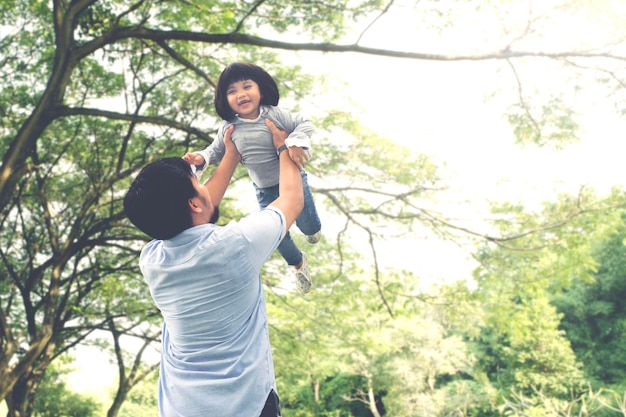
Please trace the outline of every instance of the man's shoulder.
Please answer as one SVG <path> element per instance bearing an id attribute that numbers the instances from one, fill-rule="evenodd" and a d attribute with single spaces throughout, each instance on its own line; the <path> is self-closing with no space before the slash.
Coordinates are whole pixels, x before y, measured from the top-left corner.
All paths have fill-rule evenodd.
<path id="1" fill-rule="evenodd" d="M 251 237 L 261 234 L 270 234 L 279 233 L 285 222 L 284 215 L 281 210 L 273 206 L 270 206 L 259 211 L 247 215 L 237 220 L 233 220 L 226 224 L 215 229 L 215 233 L 212 240 L 222 241 L 225 239 L 233 239 L 237 240 L 243 237 L 247 241 L 255 240 Z"/>
<path id="2" fill-rule="evenodd" d="M 261 224 L 270 224 L 284 218 L 284 215 L 280 209 L 271 205 L 254 213 L 249 214 L 240 219 L 237 223 L 241 226 L 245 226 L 247 227 L 251 225 Z"/>
<path id="3" fill-rule="evenodd" d="M 221 227 L 211 223 L 202 224 L 187 228 L 172 238 L 163 240 L 155 239 L 146 243 L 142 249 L 142 255 L 149 254 L 159 251 L 166 251 L 170 252 L 188 249 L 195 242 L 197 243 L 208 237 Z"/>
<path id="4" fill-rule="evenodd" d="M 281 234 L 285 227 L 285 217 L 281 210 L 274 206 L 269 206 L 259 211 L 248 215 L 239 220 L 238 224 L 244 234 L 248 235 L 249 234 Z"/>
<path id="5" fill-rule="evenodd" d="M 140 262 L 151 256 L 157 251 L 159 250 L 163 243 L 163 240 L 155 239 L 152 240 L 145 244 L 141 250 L 140 257 Z"/>

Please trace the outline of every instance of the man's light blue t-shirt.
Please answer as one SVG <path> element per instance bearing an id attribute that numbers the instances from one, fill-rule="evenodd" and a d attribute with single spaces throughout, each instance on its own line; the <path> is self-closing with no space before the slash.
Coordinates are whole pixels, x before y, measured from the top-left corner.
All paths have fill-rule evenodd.
<path id="1" fill-rule="evenodd" d="M 281 210 L 271 207 L 222 227 L 211 224 L 196 226 L 186 230 L 169 240 L 153 240 L 143 248 L 140 258 L 140 266 L 155 303 L 164 317 L 159 385 L 159 417 L 235 417 L 260 415 L 271 389 L 276 390 L 273 364 L 269 339 L 266 307 L 260 275 L 260 269 L 285 235 L 285 220 Z"/>

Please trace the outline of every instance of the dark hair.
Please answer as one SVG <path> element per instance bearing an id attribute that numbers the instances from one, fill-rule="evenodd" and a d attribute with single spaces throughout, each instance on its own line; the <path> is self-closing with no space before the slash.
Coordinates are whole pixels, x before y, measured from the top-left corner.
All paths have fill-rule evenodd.
<path id="1" fill-rule="evenodd" d="M 133 181 L 123 201 L 125 214 L 136 227 L 154 239 L 169 239 L 191 226 L 191 217 L 188 206 L 188 200 L 198 195 L 192 183 L 193 174 L 189 163 L 178 157 L 170 157 L 158 160 L 144 167 Z"/>
<path id="2" fill-rule="evenodd" d="M 273 79 L 267 72 L 257 65 L 246 63 L 232 63 L 223 70 L 219 78 L 215 94 L 215 108 L 219 116 L 225 120 L 230 120 L 234 118 L 235 114 L 228 104 L 227 91 L 230 85 L 235 82 L 247 80 L 252 80 L 258 84 L 261 95 L 261 105 L 277 105 L 280 97 L 277 85 Z"/>

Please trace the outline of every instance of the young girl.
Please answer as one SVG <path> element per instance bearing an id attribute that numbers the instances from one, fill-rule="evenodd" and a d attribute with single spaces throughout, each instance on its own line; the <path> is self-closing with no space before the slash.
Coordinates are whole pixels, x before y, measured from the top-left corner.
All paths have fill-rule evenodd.
<path id="1" fill-rule="evenodd" d="M 245 63 L 233 63 L 224 69 L 219 78 L 215 96 L 215 109 L 223 121 L 218 130 L 217 137 L 210 146 L 201 151 L 186 154 L 183 158 L 201 172 L 209 165 L 218 163 L 223 157 L 225 152 L 224 137 L 225 130 L 232 125 L 236 125 L 231 137 L 241 155 L 243 165 L 247 168 L 254 185 L 259 206 L 263 209 L 278 197 L 279 161 L 273 143 L 271 133 L 264 120 L 269 119 L 275 123 L 277 127 L 290 133 L 285 142 L 286 148 L 281 147 L 277 152 L 288 151 L 291 158 L 300 168 L 304 194 L 304 208 L 296 221 L 296 225 L 306 236 L 308 243 L 317 243 L 321 235 L 321 224 L 307 180 L 307 175 L 304 169 L 305 164 L 311 156 L 311 136 L 314 128 L 310 121 L 300 116 L 277 107 L 279 96 L 278 88 L 272 77 L 264 70 L 256 65 Z M 312 284 L 308 267 L 307 255 L 299 250 L 288 232 L 278 247 L 279 252 L 289 265 L 295 267 L 296 284 L 299 291 L 306 293 L 310 291 Z"/>

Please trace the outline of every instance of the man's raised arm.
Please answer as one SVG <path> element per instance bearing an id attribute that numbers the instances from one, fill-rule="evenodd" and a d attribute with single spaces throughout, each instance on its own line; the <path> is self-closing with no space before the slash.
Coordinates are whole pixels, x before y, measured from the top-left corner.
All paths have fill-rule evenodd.
<path id="1" fill-rule="evenodd" d="M 235 169 L 242 158 L 233 142 L 231 140 L 231 134 L 234 129 L 234 125 L 231 125 L 225 132 L 224 142 L 226 147 L 226 152 L 222 160 L 210 178 L 206 181 L 204 185 L 209 191 L 214 205 L 219 206 L 225 193 Z"/>
<path id="2" fill-rule="evenodd" d="M 285 145 L 285 140 L 288 136 L 288 132 L 279 130 L 271 120 L 267 119 L 264 121 L 272 133 L 274 145 L 277 150 L 280 165 L 279 184 L 279 197 L 269 205 L 279 208 L 284 214 L 286 221 L 286 230 L 288 230 L 296 219 L 302 210 L 304 205 L 304 199 L 301 174 L 299 169 L 291 159 Z"/>

